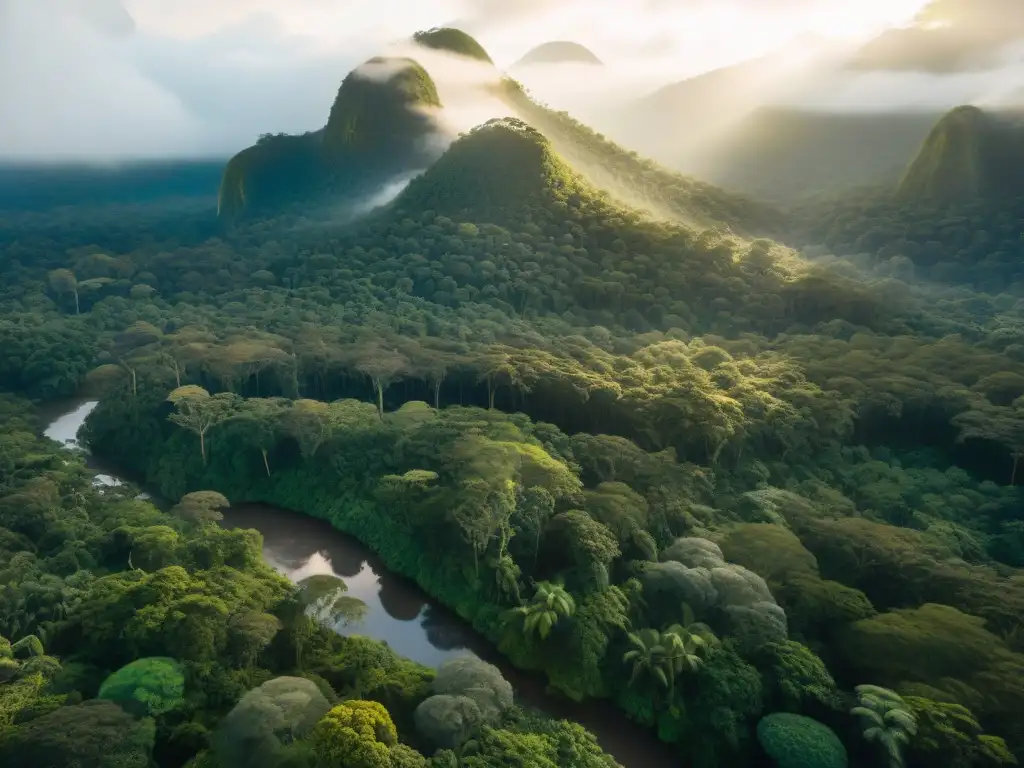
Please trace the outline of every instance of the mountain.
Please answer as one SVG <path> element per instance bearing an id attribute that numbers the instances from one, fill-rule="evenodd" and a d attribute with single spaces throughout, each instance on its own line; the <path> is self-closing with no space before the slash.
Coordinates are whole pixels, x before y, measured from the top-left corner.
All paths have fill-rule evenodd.
<path id="1" fill-rule="evenodd" d="M 936 124 L 906 172 L 899 186 L 898 196 L 906 200 L 927 200 L 941 202 L 966 202 L 982 198 L 991 199 L 1024 195 L 1024 126 L 1018 115 L 986 112 L 974 106 L 962 106 L 951 111 Z"/>
<path id="2" fill-rule="evenodd" d="M 719 226 L 728 227 L 738 234 L 767 235 L 776 234 L 781 222 L 781 213 L 772 207 L 685 175 L 670 170 L 625 148 L 576 120 L 566 113 L 553 110 L 534 101 L 517 81 L 505 77 L 492 93 L 504 102 L 514 115 L 533 127 L 547 138 L 556 152 L 591 185 L 605 191 L 624 204 L 647 211 L 661 218 L 672 220 L 700 229 Z"/>
<path id="3" fill-rule="evenodd" d="M 414 213 L 426 210 L 449 217 L 467 217 L 501 224 L 520 219 L 528 211 L 546 210 L 560 201 L 578 208 L 582 199 L 596 201 L 602 196 L 591 187 L 556 154 L 547 138 L 536 129 L 516 118 L 497 118 L 477 127 L 460 138 L 422 175 L 413 180 L 395 201 L 397 211 Z"/>
<path id="4" fill-rule="evenodd" d="M 415 33 L 412 40 L 419 45 L 431 49 L 450 53 L 493 64 L 491 57 L 477 40 L 467 33 L 458 29 L 447 27 L 441 27 Z"/>
<path id="5" fill-rule="evenodd" d="M 532 49 L 514 64 L 512 68 L 534 65 L 569 63 L 577 63 L 597 65 L 603 65 L 603 63 L 596 55 L 583 45 L 569 41 L 552 41 L 540 45 Z"/>
<path id="6" fill-rule="evenodd" d="M 425 70 L 413 59 L 376 57 L 353 71 L 342 82 L 324 128 L 301 135 L 265 135 L 254 145 L 233 156 L 223 173 L 218 203 L 218 215 L 227 216 L 272 209 L 295 202 L 327 198 L 346 199 L 366 194 L 395 176 L 425 167 L 438 154 L 431 139 L 436 129 L 428 111 L 441 107 L 435 84 Z"/>
<path id="7" fill-rule="evenodd" d="M 666 163 L 685 172 L 694 174 L 722 187 L 764 200 L 787 202 L 806 198 L 818 193 L 871 185 L 895 184 L 941 113 L 931 111 L 873 112 L 832 112 L 780 107 L 769 107 L 757 110 L 722 132 L 700 152 L 678 154 Z"/>

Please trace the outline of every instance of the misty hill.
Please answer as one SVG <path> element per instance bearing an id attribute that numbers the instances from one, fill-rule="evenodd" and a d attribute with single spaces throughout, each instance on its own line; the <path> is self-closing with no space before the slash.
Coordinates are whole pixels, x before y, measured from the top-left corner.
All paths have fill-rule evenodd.
<path id="1" fill-rule="evenodd" d="M 429 210 L 441 215 L 498 223 L 522 219 L 528 211 L 551 212 L 558 208 L 562 216 L 569 217 L 569 207 L 578 207 L 581 199 L 595 200 L 601 197 L 555 153 L 548 139 L 533 127 L 515 118 L 502 118 L 488 121 L 457 140 L 431 168 L 412 182 L 396 201 L 396 209 L 411 213 Z"/>
<path id="2" fill-rule="evenodd" d="M 634 101 L 613 120 L 610 129 L 617 138 L 645 153 L 670 163 L 676 163 L 685 147 L 692 147 L 704 138 L 715 134 L 750 111 L 755 94 L 762 93 L 774 76 L 774 57 L 770 55 L 709 71 L 663 87 Z"/>
<path id="3" fill-rule="evenodd" d="M 762 199 L 783 202 L 806 198 L 815 194 L 868 185 L 895 184 L 939 115 L 932 112 L 916 112 L 838 113 L 785 108 L 765 108 L 756 111 L 719 135 L 699 153 L 678 154 L 666 163 L 726 188 Z"/>
<path id="4" fill-rule="evenodd" d="M 787 321 L 816 322 L 837 317 L 867 325 L 886 322 L 888 308 L 847 283 L 804 271 L 791 253 L 767 240 L 749 241 L 718 229 L 699 232 L 672 221 L 657 221 L 599 189 L 576 171 L 541 132 L 517 118 L 500 118 L 486 122 L 456 140 L 430 168 L 410 182 L 391 204 L 343 231 L 332 246 L 351 274 L 368 277 L 373 283 L 455 309 L 483 303 L 502 312 L 566 322 L 621 327 L 642 331 L 707 323 L 726 335 L 740 327 L 722 319 L 721 307 L 730 306 L 745 318 L 757 317 L 757 328 L 776 328 L 779 319 L 766 305 L 781 295 Z M 402 247 L 385 256 L 378 244 L 400 242 Z M 285 258 L 275 270 L 294 265 L 294 260 Z"/>
<path id="5" fill-rule="evenodd" d="M 342 82 L 324 129 L 300 135 L 263 135 L 257 143 L 231 158 L 223 173 L 218 206 L 220 216 L 271 209 L 300 201 L 329 198 L 338 200 L 351 199 L 365 194 L 393 177 L 426 166 L 437 154 L 429 139 L 434 132 L 434 123 L 428 112 L 441 106 L 434 81 L 414 60 L 377 57 L 353 71 Z"/>
<path id="6" fill-rule="evenodd" d="M 597 65 L 603 65 L 602 61 L 591 51 L 583 45 L 569 41 L 553 41 L 539 45 L 528 52 L 514 64 L 512 68 L 534 65 L 556 64 L 563 63 L 579 63 Z"/>
<path id="7" fill-rule="evenodd" d="M 489 63 L 493 63 L 491 57 L 477 40 L 460 29 L 442 27 L 415 33 L 412 37 L 414 42 L 424 47 L 467 57 Z"/>
<path id="8" fill-rule="evenodd" d="M 899 186 L 898 195 L 903 200 L 927 200 L 943 202 L 964 202 L 980 198 L 993 199 L 1024 195 L 1024 125 L 1015 116 L 985 112 L 974 106 L 962 106 L 951 111 L 936 124 L 908 169 Z"/>
<path id="9" fill-rule="evenodd" d="M 623 203 L 696 228 L 727 226 L 737 233 L 766 235 L 775 233 L 779 229 L 781 214 L 774 208 L 673 171 L 624 148 L 563 112 L 556 111 L 535 102 L 516 81 L 505 78 L 495 92 L 517 116 L 547 137 L 556 152 L 592 185 L 609 193 Z"/>

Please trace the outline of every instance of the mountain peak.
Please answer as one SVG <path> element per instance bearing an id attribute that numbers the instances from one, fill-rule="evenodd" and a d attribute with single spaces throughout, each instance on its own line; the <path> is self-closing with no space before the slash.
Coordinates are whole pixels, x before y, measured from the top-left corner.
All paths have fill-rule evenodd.
<path id="1" fill-rule="evenodd" d="M 945 202 L 964 202 L 976 199 L 1024 194 L 1024 184 L 1021 180 L 1024 169 L 1024 130 L 1018 121 L 1010 116 L 987 112 L 975 106 L 965 105 L 949 111 L 935 125 L 903 177 L 898 190 L 899 196 L 905 199 Z"/>
<path id="2" fill-rule="evenodd" d="M 519 212 L 542 208 L 555 200 L 567 198 L 583 189 L 580 177 L 553 151 L 549 142 L 540 132 L 517 118 L 505 117 L 490 120 L 460 137 L 428 171 L 413 181 L 398 199 L 398 208 L 406 210 L 432 210 L 439 214 L 452 216 L 476 214 L 497 224 Z"/>
<path id="3" fill-rule="evenodd" d="M 341 84 L 326 125 L 318 131 L 297 136 L 264 134 L 257 143 L 234 156 L 225 168 L 217 207 L 221 215 L 237 215 L 250 210 L 269 209 L 328 196 L 349 200 L 370 190 L 393 176 L 422 168 L 437 155 L 423 139 L 433 134 L 435 125 L 428 111 L 442 106 L 434 83 L 422 66 L 412 59 L 374 57 L 348 74 Z"/>
<path id="4" fill-rule="evenodd" d="M 359 150 L 412 137 L 417 138 L 429 130 L 429 120 L 422 110 L 441 107 L 436 85 L 428 73 L 414 59 L 374 57 L 350 73 L 341 84 L 324 131 L 325 148 Z"/>
<path id="5" fill-rule="evenodd" d="M 413 34 L 413 40 L 416 44 L 431 49 L 466 57 L 493 64 L 491 57 L 479 42 L 469 34 L 459 29 L 448 27 L 439 27 Z"/>
<path id="6" fill-rule="evenodd" d="M 537 46 L 529 51 L 513 66 L 517 67 L 535 65 L 569 63 L 578 63 L 596 65 L 603 65 L 602 61 L 591 51 L 581 44 L 569 41 L 552 41 Z"/>

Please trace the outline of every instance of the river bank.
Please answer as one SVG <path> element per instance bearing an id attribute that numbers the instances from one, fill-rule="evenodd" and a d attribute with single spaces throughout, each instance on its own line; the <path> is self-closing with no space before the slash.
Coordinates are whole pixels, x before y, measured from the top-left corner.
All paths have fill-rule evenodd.
<path id="1" fill-rule="evenodd" d="M 448 659 L 471 653 L 499 667 L 516 691 L 517 700 L 552 717 L 576 721 L 595 734 L 601 747 L 626 768 L 675 768 L 680 762 L 670 747 L 657 739 L 650 731 L 627 719 L 608 702 L 594 701 L 579 703 L 548 693 L 544 681 L 510 666 L 496 650 L 464 621 L 424 593 L 415 583 L 389 570 L 377 556 L 355 539 L 334 529 L 328 522 L 270 505 L 241 502 L 226 510 L 222 526 L 255 529 L 264 537 L 264 559 L 278 571 L 294 581 L 319 573 L 333 574 L 345 580 L 350 595 L 366 602 L 367 616 L 355 627 L 335 627 L 340 633 L 365 635 L 386 642 L 395 652 L 424 665 L 436 667 Z M 39 411 L 45 425 L 45 435 L 75 450 L 85 450 L 77 441 L 77 432 L 98 403 L 94 400 L 78 400 L 52 404 Z M 86 464 L 96 472 L 97 483 L 113 486 L 132 481 L 123 472 L 90 454 Z M 166 506 L 162 499 L 143 494 L 159 505 Z"/>

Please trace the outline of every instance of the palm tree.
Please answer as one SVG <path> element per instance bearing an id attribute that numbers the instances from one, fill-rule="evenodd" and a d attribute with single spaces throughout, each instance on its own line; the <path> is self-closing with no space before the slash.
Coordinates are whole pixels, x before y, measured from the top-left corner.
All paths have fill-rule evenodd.
<path id="1" fill-rule="evenodd" d="M 673 625 L 661 634 L 661 643 L 665 649 L 674 673 L 678 674 L 684 671 L 695 672 L 700 666 L 704 660 L 701 654 L 707 646 L 706 638 L 680 625 Z"/>
<path id="2" fill-rule="evenodd" d="M 632 673 L 628 684 L 632 686 L 641 676 L 651 677 L 665 688 L 670 688 L 671 684 L 670 678 L 674 677 L 673 664 L 665 648 L 662 644 L 662 634 L 654 629 L 646 628 L 634 633 L 629 633 L 628 639 L 633 648 L 623 655 L 623 662 L 632 665 Z"/>
<path id="3" fill-rule="evenodd" d="M 525 635 L 538 634 L 542 640 L 547 638 L 551 631 L 562 617 L 571 617 L 575 612 L 575 601 L 562 585 L 549 582 L 540 582 L 530 603 L 512 610 L 512 615 L 523 619 L 523 630 Z"/>
<path id="4" fill-rule="evenodd" d="M 863 736 L 867 741 L 879 743 L 886 751 L 890 768 L 904 768 L 903 748 L 917 732 L 917 722 L 909 707 L 899 695 L 888 689 L 872 685 L 860 685 L 855 688 L 858 698 L 858 704 L 850 713 L 860 718 L 864 727 Z"/>
<path id="5" fill-rule="evenodd" d="M 637 633 L 629 633 L 628 638 L 633 648 L 623 656 L 623 661 L 633 665 L 630 686 L 643 674 L 653 678 L 673 696 L 675 678 L 684 672 L 691 673 L 696 672 L 704 662 L 706 655 L 712 647 L 718 644 L 718 639 L 706 625 L 692 621 L 692 612 L 687 611 L 684 615 L 684 624 L 674 624 L 662 632 L 652 629 L 644 629 Z"/>

